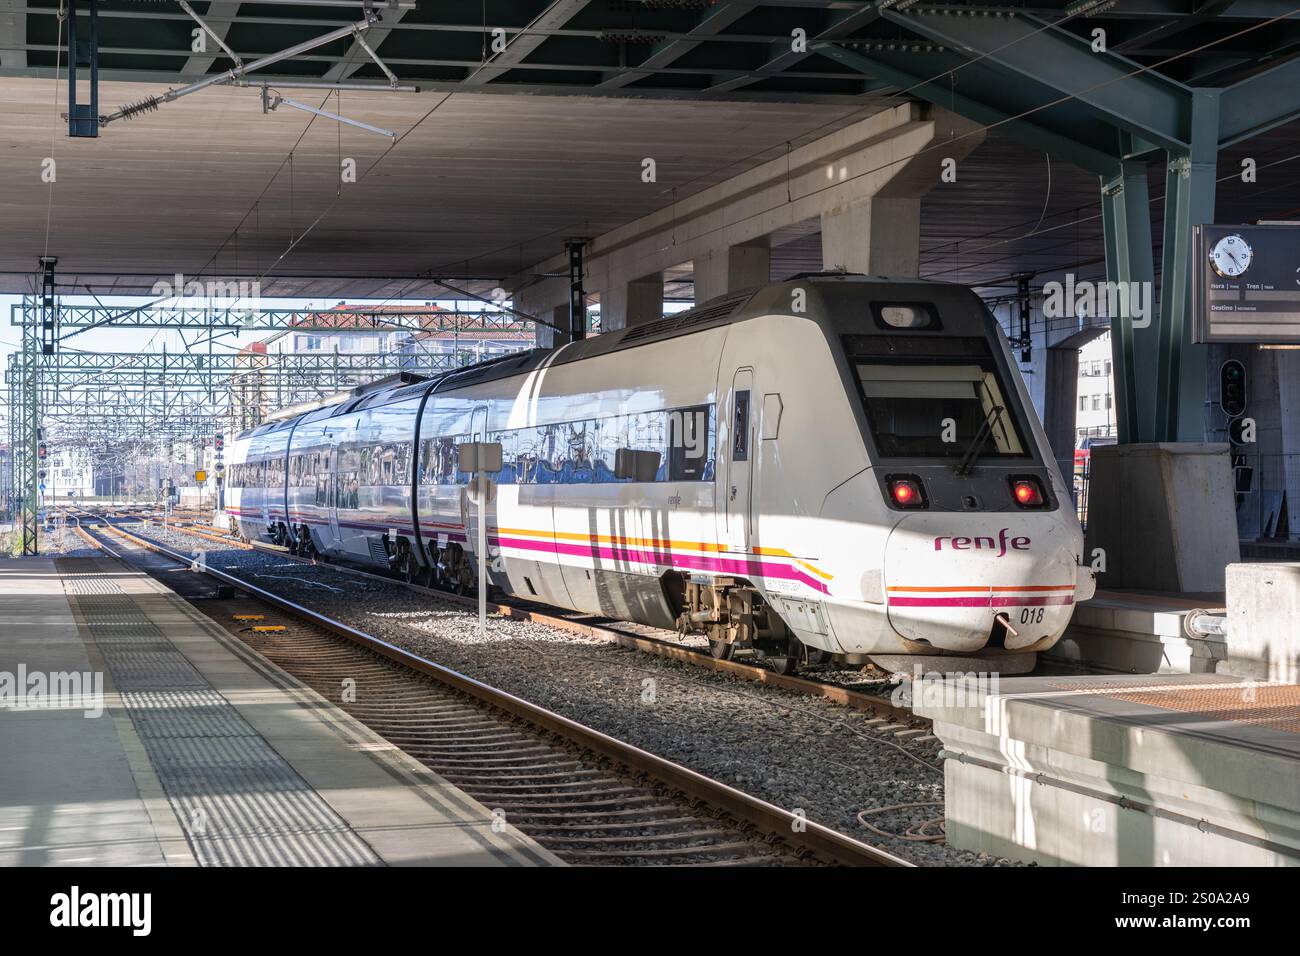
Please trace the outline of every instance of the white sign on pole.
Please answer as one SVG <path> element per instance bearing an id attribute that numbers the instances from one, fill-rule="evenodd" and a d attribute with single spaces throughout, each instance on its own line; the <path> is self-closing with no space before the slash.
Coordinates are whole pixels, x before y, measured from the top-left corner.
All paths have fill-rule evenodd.
<path id="1" fill-rule="evenodd" d="M 495 496 L 495 485 L 488 476 L 490 472 L 499 472 L 503 465 L 502 445 L 498 442 L 473 442 L 459 445 L 459 469 L 474 476 L 474 495 L 478 510 L 477 546 L 479 607 L 479 630 L 481 638 L 486 636 L 487 552 L 486 526 L 488 505 Z"/>

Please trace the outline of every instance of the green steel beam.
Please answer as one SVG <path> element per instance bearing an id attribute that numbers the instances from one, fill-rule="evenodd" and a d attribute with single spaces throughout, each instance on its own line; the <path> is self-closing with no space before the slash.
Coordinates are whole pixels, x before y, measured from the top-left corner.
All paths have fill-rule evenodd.
<path id="1" fill-rule="evenodd" d="M 506 312 L 436 310 L 414 308 L 408 311 L 358 308 L 345 310 L 331 309 L 283 309 L 233 308 L 85 305 L 62 304 L 59 327 L 76 332 L 101 327 L 243 332 L 264 331 L 327 332 L 397 331 L 459 333 L 483 332 L 500 333 L 533 333 L 533 323 Z M 39 319 L 39 305 L 33 296 L 10 306 L 10 326 L 36 323 Z"/>
<path id="2" fill-rule="evenodd" d="M 1145 164 L 1131 161 L 1118 164 L 1111 175 L 1100 177 L 1107 279 L 1112 282 L 1142 282 L 1154 289 L 1154 271 L 1147 173 Z M 1158 365 L 1158 331 L 1154 326 L 1136 330 L 1131 321 L 1121 316 L 1111 316 L 1112 347 L 1118 440 L 1123 443 L 1139 442 L 1154 426 L 1154 405 L 1149 391 L 1142 384 L 1154 382 Z"/>
<path id="3" fill-rule="evenodd" d="M 471 89 L 482 87 L 520 65 L 542 45 L 547 38 L 541 31 L 561 28 L 586 7 L 591 0 L 551 0 L 547 7 L 528 24 L 524 31 L 509 39 L 504 50 L 489 57 L 485 63 L 476 66 L 465 79 L 464 86 Z M 529 69 L 535 68 L 535 64 L 529 63 Z"/>
<path id="4" fill-rule="evenodd" d="M 997 127 L 999 131 L 1030 145 L 1072 162 L 1084 169 L 1103 176 L 1115 167 L 1118 157 L 1092 145 L 1082 144 L 1031 121 L 1012 118 L 999 109 L 956 92 L 948 83 L 924 78 L 924 74 L 910 73 L 882 50 L 868 55 L 829 42 L 816 44 L 814 48 L 825 56 L 868 76 L 876 77 L 908 90 L 912 95 L 953 111 L 976 122 Z M 896 59 L 907 60 L 908 53 L 899 53 Z"/>
<path id="5" fill-rule="evenodd" d="M 606 92 L 619 89 L 643 77 L 660 71 L 670 66 L 684 55 L 696 49 L 709 39 L 716 39 L 719 34 L 757 6 L 752 0 L 726 0 L 705 12 L 688 34 L 670 37 L 655 45 L 648 56 L 633 67 L 628 67 L 608 74 L 594 87 L 593 92 Z"/>
<path id="6" fill-rule="evenodd" d="M 1218 143 L 1220 124 L 1220 99 L 1218 90 L 1196 90 L 1193 97 L 1192 140 L 1189 149 L 1169 152 L 1166 180 L 1160 309 L 1160 364 L 1155 391 L 1157 406 L 1154 440 L 1199 442 L 1205 440 L 1208 346 L 1192 343 L 1194 321 L 1191 315 L 1192 249 L 1193 225 L 1214 222 Z"/>
<path id="7" fill-rule="evenodd" d="M 881 18 L 880 8 L 873 4 L 857 10 L 833 11 L 832 23 L 824 29 L 808 38 L 808 51 L 801 53 L 793 52 L 789 38 L 772 45 L 778 50 L 768 61 L 748 76 L 724 80 L 710 87 L 709 92 L 730 92 L 759 81 L 767 77 L 785 72 L 811 54 L 817 44 L 826 43 L 845 38 Z"/>
<path id="8" fill-rule="evenodd" d="M 1166 148 L 1186 147 L 1190 141 L 1189 88 L 1113 53 L 1093 53 L 1088 40 L 1028 16 L 957 17 L 921 12 L 884 11 L 885 19 L 927 38 L 979 58 L 981 63 L 994 65 L 1020 79 L 1038 83 L 1091 108 L 1119 128 Z"/>
<path id="9" fill-rule="evenodd" d="M 63 351 L 53 356 L 37 356 L 34 365 L 52 388 L 68 389 L 88 384 L 119 382 L 171 388 L 204 389 L 237 385 L 255 379 L 272 384 L 363 380 L 400 371 L 427 373 L 458 368 L 475 360 L 478 352 L 464 348 L 457 352 L 414 354 L 390 352 L 386 353 L 265 354 L 261 353 L 123 353 Z M 6 383 L 16 376 L 13 368 L 5 371 Z M 21 370 L 25 381 L 29 370 L 25 364 Z"/>
<path id="10" fill-rule="evenodd" d="M 1259 134 L 1300 117 L 1300 52 L 1284 62 L 1222 90 L 1219 111 L 1220 118 L 1217 138 L 1220 145 L 1228 146 Z"/>

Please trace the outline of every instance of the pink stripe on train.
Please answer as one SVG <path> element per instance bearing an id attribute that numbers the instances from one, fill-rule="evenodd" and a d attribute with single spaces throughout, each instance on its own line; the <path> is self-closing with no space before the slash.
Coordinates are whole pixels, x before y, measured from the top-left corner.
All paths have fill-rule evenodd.
<path id="1" fill-rule="evenodd" d="M 830 594 L 825 584 L 791 566 L 742 558 L 718 558 L 658 550 L 653 552 L 627 547 L 616 548 L 507 537 L 500 537 L 497 543 L 502 547 L 616 561 L 634 561 L 683 569 L 796 580 L 824 594 Z"/>
<path id="2" fill-rule="evenodd" d="M 930 598 L 896 597 L 890 596 L 888 605 L 900 607 L 975 607 L 979 608 L 1066 605 L 1073 604 L 1073 596 L 997 597 L 987 595 L 976 597 Z"/>

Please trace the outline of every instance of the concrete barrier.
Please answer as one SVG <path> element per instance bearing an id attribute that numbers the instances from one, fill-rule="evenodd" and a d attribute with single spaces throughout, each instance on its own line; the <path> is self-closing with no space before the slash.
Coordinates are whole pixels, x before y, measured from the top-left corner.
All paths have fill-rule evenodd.
<path id="1" fill-rule="evenodd" d="M 1045 865 L 1206 866 L 1297 866 L 1300 861 L 1300 723 L 1293 715 L 1300 687 L 1268 685 L 1213 675 L 1114 676 L 1108 677 L 1009 678 L 976 699 L 921 694 L 915 711 L 934 720 L 934 733 L 944 742 L 946 835 L 950 845 Z"/>
<path id="2" fill-rule="evenodd" d="M 1285 682 L 1296 682 L 1300 677 L 1300 563 L 1249 563 L 1229 565 L 1226 572 L 1227 620 L 1228 632 L 1225 638 L 1226 659 L 1218 668 L 1220 673 Z"/>

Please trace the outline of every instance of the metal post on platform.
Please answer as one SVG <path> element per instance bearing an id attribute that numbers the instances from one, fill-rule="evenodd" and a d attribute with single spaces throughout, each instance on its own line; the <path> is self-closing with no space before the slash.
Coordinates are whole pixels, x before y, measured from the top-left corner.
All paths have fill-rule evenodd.
<path id="1" fill-rule="evenodd" d="M 460 468 L 472 475 L 478 514 L 477 543 L 479 610 L 479 632 L 481 637 L 486 637 L 487 551 L 487 538 L 488 504 L 493 493 L 493 484 L 489 476 L 489 472 L 499 472 L 503 466 L 502 445 L 498 442 L 487 442 L 478 441 L 461 444 L 459 452 Z"/>
<path id="2" fill-rule="evenodd" d="M 41 517 L 40 482 L 39 477 L 43 390 L 41 375 L 43 362 L 57 351 L 59 308 L 55 293 L 54 269 L 58 258 L 42 256 L 38 262 L 41 293 L 34 303 L 28 298 L 24 300 L 21 347 L 12 384 L 11 425 L 13 440 L 11 449 L 14 466 L 14 489 L 17 499 L 22 555 L 39 554 L 39 526 Z"/>
<path id="3" fill-rule="evenodd" d="M 570 288 L 569 321 L 570 341 L 580 341 L 586 337 L 586 298 L 583 286 L 584 254 L 587 239 L 570 239 L 566 241 L 569 262 L 569 284 Z"/>
<path id="4" fill-rule="evenodd" d="M 478 551 L 478 595 L 479 633 L 481 638 L 486 638 L 486 601 L 487 585 L 486 572 L 487 568 L 486 559 L 487 540 L 486 533 L 487 509 L 487 494 L 488 480 L 485 472 L 479 471 L 476 475 L 479 514 L 477 547 Z"/>

